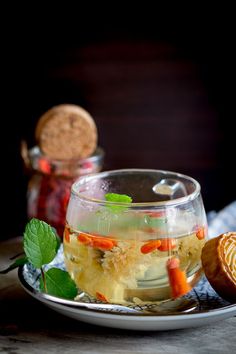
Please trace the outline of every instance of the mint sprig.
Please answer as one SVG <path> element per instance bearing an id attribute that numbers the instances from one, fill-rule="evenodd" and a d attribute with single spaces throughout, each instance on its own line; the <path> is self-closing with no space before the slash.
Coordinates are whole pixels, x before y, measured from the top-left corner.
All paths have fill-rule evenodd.
<path id="1" fill-rule="evenodd" d="M 55 258 L 57 250 L 57 241 L 56 236 L 51 226 L 46 223 L 47 222 L 32 218 L 26 226 L 24 234 L 24 239 L 23 243 L 24 247 L 24 250 L 29 262 L 36 268 L 40 268 L 44 265 L 49 263 Z"/>
<path id="2" fill-rule="evenodd" d="M 132 202 L 132 198 L 129 196 L 125 194 L 110 193 L 106 193 L 108 194 L 105 194 L 105 200 L 107 201 L 121 203 L 130 203 Z"/>
<path id="3" fill-rule="evenodd" d="M 47 291 L 49 294 L 63 298 L 69 299 L 73 299 L 77 294 L 77 288 L 74 282 L 71 278 L 68 272 L 62 270 L 57 268 L 51 268 L 44 274 L 46 285 Z M 41 276 L 40 283 L 40 287 L 41 291 L 45 291 L 45 285 L 42 277 Z"/>
<path id="4" fill-rule="evenodd" d="M 106 193 L 108 194 L 105 194 L 105 200 L 109 202 L 121 204 L 128 204 L 132 203 L 132 198 L 129 196 L 125 194 L 110 193 Z M 117 212 L 123 211 L 128 207 L 121 205 L 113 205 L 111 204 L 106 206 L 112 210 L 112 211 Z"/>
<path id="5" fill-rule="evenodd" d="M 40 270 L 41 274 L 40 279 L 40 290 L 48 293 L 57 296 L 69 299 L 73 299 L 77 294 L 77 288 L 75 283 L 71 278 L 68 272 L 57 268 L 52 268 L 45 272 L 44 270 L 44 266 L 50 263 L 56 256 L 60 244 L 60 240 L 54 228 L 53 228 L 45 222 L 34 218 L 27 223 L 24 234 L 23 241 L 23 246 L 25 254 L 23 257 L 16 260 L 7 269 L 0 271 L 0 274 L 5 274 L 12 270 L 29 262 L 36 268 Z"/>

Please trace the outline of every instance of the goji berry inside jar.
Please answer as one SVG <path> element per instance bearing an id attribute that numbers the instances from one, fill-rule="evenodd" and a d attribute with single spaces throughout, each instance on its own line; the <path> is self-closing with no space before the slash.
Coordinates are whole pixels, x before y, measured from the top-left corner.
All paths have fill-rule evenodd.
<path id="1" fill-rule="evenodd" d="M 65 218 L 67 206 L 69 199 L 71 186 L 76 179 L 82 176 L 87 175 L 101 171 L 103 164 L 104 156 L 104 152 L 102 148 L 98 147 L 93 155 L 85 159 L 78 159 L 60 160 L 52 159 L 42 153 L 39 147 L 35 146 L 27 151 L 27 157 L 24 158 L 25 163 L 30 173 L 30 179 L 28 184 L 27 197 L 27 210 L 28 218 L 36 217 L 47 222 L 57 230 L 59 236 L 62 236 L 65 225 Z"/>

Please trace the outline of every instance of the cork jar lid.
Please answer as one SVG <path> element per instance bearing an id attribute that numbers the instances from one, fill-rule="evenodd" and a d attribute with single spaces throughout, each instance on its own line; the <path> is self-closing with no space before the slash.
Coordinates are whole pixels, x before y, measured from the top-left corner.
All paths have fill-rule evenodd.
<path id="1" fill-rule="evenodd" d="M 35 132 L 36 140 L 42 152 L 49 157 L 60 160 L 66 159 L 81 158 L 81 159 L 86 158 L 94 152 L 97 146 L 97 127 L 91 115 L 86 110 L 79 106 L 71 104 L 62 104 L 53 107 L 43 114 L 38 121 Z"/>

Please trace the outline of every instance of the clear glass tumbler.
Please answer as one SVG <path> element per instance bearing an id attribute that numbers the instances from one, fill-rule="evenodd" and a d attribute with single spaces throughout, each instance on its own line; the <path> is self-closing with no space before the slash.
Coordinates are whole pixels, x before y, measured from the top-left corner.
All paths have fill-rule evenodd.
<path id="1" fill-rule="evenodd" d="M 105 302 L 114 303 L 141 303 L 160 302 L 181 297 L 189 292 L 195 285 L 202 275 L 201 260 L 201 251 L 207 236 L 207 222 L 198 182 L 189 176 L 169 171 L 136 169 L 119 170 L 104 172 L 82 177 L 75 182 L 72 186 L 66 217 L 66 226 L 64 232 L 64 255 L 66 267 L 80 290 L 92 297 Z"/>

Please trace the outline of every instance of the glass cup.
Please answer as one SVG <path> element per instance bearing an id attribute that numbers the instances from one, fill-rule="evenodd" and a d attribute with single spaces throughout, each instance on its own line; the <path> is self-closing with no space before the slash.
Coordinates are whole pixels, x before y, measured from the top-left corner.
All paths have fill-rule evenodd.
<path id="1" fill-rule="evenodd" d="M 66 217 L 66 226 L 64 232 L 64 252 L 65 266 L 80 290 L 91 297 L 104 302 L 119 304 L 137 304 L 156 303 L 179 298 L 186 294 L 193 288 L 200 278 L 202 273 L 201 260 L 201 251 L 207 238 L 207 222 L 198 182 L 189 176 L 169 171 L 136 169 L 124 169 L 99 173 L 79 178 L 72 186 Z M 117 194 L 127 195 L 132 198 L 132 202 L 116 201 L 107 201 L 107 193 L 114 193 L 110 199 L 117 198 Z"/>

